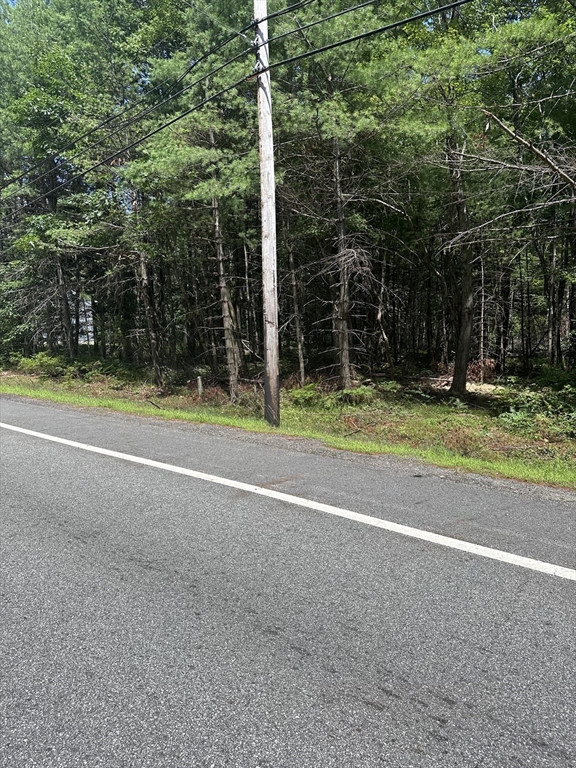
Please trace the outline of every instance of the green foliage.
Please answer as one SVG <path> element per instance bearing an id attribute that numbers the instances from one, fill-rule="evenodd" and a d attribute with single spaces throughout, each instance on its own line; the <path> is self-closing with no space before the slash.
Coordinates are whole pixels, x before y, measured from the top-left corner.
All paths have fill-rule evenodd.
<path id="1" fill-rule="evenodd" d="M 576 60 L 576 24 L 569 4 L 552 0 L 514 5 L 492 0 L 471 5 L 360 43 L 286 65 L 273 73 L 281 325 L 284 332 L 282 374 L 292 375 L 296 358 L 290 255 L 293 259 L 308 373 L 333 366 L 340 284 L 346 279 L 350 290 L 349 329 L 353 363 L 362 378 L 421 364 L 442 373 L 450 369 L 459 329 L 458 305 L 462 284 L 458 263 L 464 246 L 473 249 L 475 308 L 472 354 L 480 356 L 480 327 L 485 330 L 483 352 L 506 373 L 506 353 L 522 352 L 521 369 L 527 371 L 545 350 L 551 366 L 534 379 L 533 398 L 519 394 L 506 403 L 502 423 L 526 423 L 537 414 L 569 431 L 570 414 L 562 411 L 547 392 L 576 385 L 568 372 L 576 367 L 574 210 L 554 163 L 573 175 L 576 122 L 572 81 Z M 252 72 L 253 54 L 239 35 L 205 61 L 200 56 L 250 21 L 251 9 L 229 0 L 183 4 L 175 0 L 0 0 L 0 164 L 2 180 L 24 176 L 0 192 L 0 355 L 49 348 L 75 357 L 87 333 L 101 355 L 147 367 L 155 352 L 168 384 L 180 380 L 188 369 L 203 367 L 222 377 L 228 365 L 222 337 L 222 280 L 229 292 L 251 375 L 259 375 L 262 357 L 259 180 L 255 81 L 248 81 L 129 150 L 121 149 Z M 275 62 L 410 15 L 408 3 L 379 3 L 276 40 L 271 56 Z M 313 384 L 291 393 L 288 400 L 300 409 L 332 411 L 375 407 L 395 384 L 327 392 Z M 270 22 L 271 36 L 283 35 L 351 4 L 338 0 L 311 4 Z M 394 394 L 403 403 L 433 402 L 435 396 L 416 387 Z M 102 370 L 84 371 L 66 362 L 66 376 L 98 376 Z M 216 261 L 216 238 L 222 236 L 224 275 Z M 134 111 L 97 129 L 98 123 L 135 105 Z M 66 186 L 59 186 L 97 162 L 101 166 Z M 482 111 L 490 110 L 512 130 L 511 136 Z M 514 136 L 522 136 L 551 161 L 547 162 Z M 451 411 L 466 410 L 466 402 L 453 400 Z M 465 221 L 457 216 L 458 200 L 466 209 Z M 382 330 L 390 337 L 391 351 L 386 353 Z M 483 324 L 477 303 L 485 295 Z M 220 234 L 214 231 L 217 204 Z M 272 12 L 286 5 L 270 2 Z"/>
<path id="2" fill-rule="evenodd" d="M 297 406 L 303 408 L 324 410 L 328 411 L 342 408 L 346 406 L 367 406 L 376 402 L 380 396 L 377 390 L 373 386 L 361 385 L 355 388 L 324 392 L 317 383 L 311 383 L 300 388 L 290 390 L 289 395 L 290 401 Z"/>
<path id="3" fill-rule="evenodd" d="M 531 434 L 544 431 L 553 436 L 565 436 L 571 438 L 576 438 L 576 387 L 567 384 L 558 389 L 553 389 L 549 387 L 526 387 L 508 390 L 501 398 L 502 405 L 505 409 L 498 417 L 501 422 L 514 431 L 525 434 Z"/>
<path id="4" fill-rule="evenodd" d="M 355 388 L 339 390 L 331 395 L 332 401 L 345 405 L 365 406 L 374 403 L 378 398 L 378 393 L 372 386 L 361 385 Z"/>
<path id="5" fill-rule="evenodd" d="M 146 380 L 148 376 L 147 370 L 128 365 L 118 360 L 94 358 L 84 353 L 76 359 L 72 359 L 45 351 L 42 351 L 28 357 L 18 354 L 12 354 L 9 358 L 8 367 L 25 375 L 36 376 L 42 379 L 51 379 L 70 382 L 74 380 L 89 383 L 101 380 L 112 388 L 118 388 Z"/>
<path id="6" fill-rule="evenodd" d="M 290 390 L 289 398 L 292 403 L 300 408 L 315 409 L 328 411 L 342 408 L 346 406 L 368 406 L 376 402 L 381 398 L 379 393 L 373 386 L 361 385 L 355 388 L 324 392 L 318 383 L 311 383 L 300 388 Z"/>
<path id="7" fill-rule="evenodd" d="M 399 382 L 392 380 L 379 382 L 377 386 L 377 390 L 382 393 L 392 394 L 396 394 L 402 392 L 402 386 Z"/>
<path id="8" fill-rule="evenodd" d="M 324 396 L 318 384 L 314 383 L 310 383 L 300 388 L 290 390 L 289 395 L 290 399 L 294 405 L 303 408 L 312 408 L 318 406 L 322 401 Z"/>
<path id="9" fill-rule="evenodd" d="M 532 380 L 532 386 L 549 388 L 553 390 L 562 390 L 569 391 L 572 387 L 576 392 L 576 372 L 553 366 L 545 365 L 537 373 Z"/>
<path id="10" fill-rule="evenodd" d="M 363 405 L 332 408 L 303 408 L 292 403 L 293 391 L 283 394 L 283 413 L 280 431 L 288 435 L 314 438 L 339 449 L 367 453 L 393 453 L 420 459 L 439 465 L 499 476 L 558 485 L 576 490 L 576 441 L 557 435 L 554 441 L 543 439 L 540 434 L 517 436 L 497 419 L 488 408 L 476 408 L 460 411 L 448 408 L 441 402 L 417 402 L 411 395 L 400 399 L 404 406 L 398 406 L 398 391 L 381 394 L 381 401 L 367 408 Z M 269 428 L 261 420 L 262 392 L 251 388 L 244 388 L 239 403 L 231 405 L 220 387 L 206 386 L 201 403 L 196 392 L 184 387 L 161 393 L 152 385 L 140 382 L 123 387 L 115 376 L 101 376 L 89 381 L 85 378 L 41 379 L 22 376 L 1 376 L 0 391 L 23 396 L 39 397 L 82 407 L 103 407 L 150 417 L 220 424 L 267 432 Z M 317 384 L 308 391 L 321 390 Z"/>
<path id="11" fill-rule="evenodd" d="M 17 370 L 28 375 L 36 375 L 42 377 L 58 378 L 64 376 L 68 370 L 68 364 L 64 357 L 58 356 L 54 356 L 46 352 L 40 352 L 29 358 L 22 358 L 18 361 Z"/>

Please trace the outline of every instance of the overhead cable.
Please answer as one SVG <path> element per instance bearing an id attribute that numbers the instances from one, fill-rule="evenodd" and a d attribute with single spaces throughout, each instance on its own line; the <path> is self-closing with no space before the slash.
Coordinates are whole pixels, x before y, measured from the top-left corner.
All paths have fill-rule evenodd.
<path id="1" fill-rule="evenodd" d="M 260 74 L 297 61 L 355 42 L 402 27 L 412 22 L 429 18 L 434 15 L 472 2 L 474 0 L 457 0 L 457 1 L 432 10 L 423 12 L 396 22 L 393 22 L 373 30 L 350 37 L 291 57 L 278 62 L 273 63 L 259 71 Z"/>
<path id="2" fill-rule="evenodd" d="M 51 161 L 56 163 L 53 167 L 23 184 L 18 191 L 4 198 L 3 202 L 19 197 L 22 189 L 32 185 L 51 175 L 74 160 L 96 148 L 116 135 L 163 106 L 182 95 L 196 86 L 240 59 L 258 49 L 259 45 L 251 45 L 243 51 L 202 77 L 156 104 L 146 108 L 135 115 L 128 121 L 70 157 L 57 161 L 57 156 L 80 141 L 132 109 L 136 104 L 95 127 L 64 147 L 55 155 L 44 160 L 3 186 L 0 190 L 25 177 L 34 170 Z M 254 26 L 256 22 L 252 21 L 249 25 L 237 32 L 193 62 L 191 66 L 176 80 L 172 87 L 181 82 L 188 73 L 199 64 L 222 49 L 238 36 L 245 37 L 244 32 Z M 276 17 L 284 15 L 295 8 L 299 9 L 317 0 L 305 0 L 271 16 Z M 167 82 L 164 81 L 146 94 L 146 97 Z M 353 11 L 357 7 L 353 7 L 339 14 Z M 379 0 L 370 0 L 365 5 L 371 4 Z M 311 26 L 321 23 L 323 19 L 312 24 Z M 285 37 L 288 33 L 284 33 L 278 37 Z M 330 16 L 326 20 L 334 17 Z"/>
<path id="3" fill-rule="evenodd" d="M 372 5 L 382 1 L 383 0 L 365 0 L 367 1 L 357 5 L 340 11 L 304 25 L 300 25 L 299 27 L 277 35 L 269 39 L 268 42 L 270 44 L 295 33 L 300 32 L 336 18 Z"/>
<path id="4" fill-rule="evenodd" d="M 419 21 L 472 2 L 472 0 L 456 0 L 455 2 L 393 22 L 373 30 L 338 41 L 319 48 L 313 49 L 271 64 L 265 69 L 247 75 L 183 112 L 126 146 L 50 190 L 50 194 L 67 186 L 90 172 L 99 168 L 135 147 L 209 103 L 231 91 L 262 73 L 342 46 L 399 28 L 415 21 Z M 46 193 L 25 204 L 20 210 L 31 206 L 46 198 Z M 10 217 L 6 216 L 0 219 L 0 224 Z M 225 67 L 234 60 L 222 65 L 219 70 Z"/>
<path id="5" fill-rule="evenodd" d="M 170 81 L 164 80 L 145 93 L 142 99 L 133 103 L 120 112 L 110 116 L 63 146 L 49 157 L 42 160 L 29 168 L 24 172 L 6 181 L 0 186 L 1 190 L 25 178 L 35 171 L 43 167 L 48 161 L 56 162 L 57 158 L 66 151 L 103 128 L 127 114 L 137 107 L 142 105 L 142 101 L 166 85 Z M 201 63 L 217 53 L 238 37 L 246 37 L 245 33 L 254 27 L 257 22 L 253 20 L 240 30 L 235 31 L 217 45 L 193 61 L 171 86 L 173 88 L 177 85 L 196 67 Z M 266 19 L 275 18 L 308 5 L 317 0 L 303 0 L 283 10 L 269 15 Z M 145 110 L 132 118 L 130 122 L 87 148 L 83 152 L 94 148 L 111 136 L 126 128 L 138 119 L 149 113 Z M 60 162 L 48 172 L 28 182 L 33 183 L 48 175 L 75 158 L 69 158 Z M 154 106 L 154 110 L 164 104 L 166 100 Z M 182 90 L 172 96 L 175 98 L 185 91 Z M 55 124 L 58 120 L 54 120 L 49 127 Z"/>
<path id="6" fill-rule="evenodd" d="M 51 175 L 58 170 L 74 161 L 74 160 L 99 146 L 113 137 L 149 115 L 156 110 L 185 93 L 196 86 L 205 81 L 245 56 L 254 51 L 252 46 L 209 72 L 157 104 L 149 107 L 136 115 L 127 122 L 112 131 L 97 141 L 79 151 L 70 157 L 59 162 L 54 167 L 20 186 L 19 190 L 4 198 L 1 202 L 5 202 L 20 196 L 23 189 Z"/>

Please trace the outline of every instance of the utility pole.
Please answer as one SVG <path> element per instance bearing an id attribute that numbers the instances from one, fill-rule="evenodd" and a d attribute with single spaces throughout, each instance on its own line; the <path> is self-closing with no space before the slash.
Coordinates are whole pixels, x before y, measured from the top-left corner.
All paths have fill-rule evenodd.
<path id="1" fill-rule="evenodd" d="M 265 383 L 265 420 L 273 426 L 278 426 L 280 421 L 278 313 L 275 188 L 274 157 L 270 72 L 266 71 L 269 64 L 269 57 L 267 11 L 267 0 L 254 0 L 254 17 L 256 24 L 257 61 L 256 66 L 258 90 L 259 142 L 260 152 L 262 242 L 263 298 Z"/>

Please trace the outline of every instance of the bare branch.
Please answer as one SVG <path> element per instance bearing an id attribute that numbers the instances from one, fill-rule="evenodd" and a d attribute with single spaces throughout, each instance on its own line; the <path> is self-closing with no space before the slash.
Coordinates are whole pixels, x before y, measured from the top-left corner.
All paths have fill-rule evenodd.
<path id="1" fill-rule="evenodd" d="M 488 110 L 481 110 L 503 130 L 517 142 L 528 149 L 538 157 L 557 173 L 560 177 L 576 190 L 576 179 L 573 178 L 562 169 L 557 164 L 548 153 L 538 148 L 529 140 L 525 139 L 519 135 L 517 131 L 509 127 L 501 120 Z"/>

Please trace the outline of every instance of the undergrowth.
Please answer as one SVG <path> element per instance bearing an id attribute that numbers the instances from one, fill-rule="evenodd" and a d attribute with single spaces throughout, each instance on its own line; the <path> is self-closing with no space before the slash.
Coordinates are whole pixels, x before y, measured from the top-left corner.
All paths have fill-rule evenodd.
<path id="1" fill-rule="evenodd" d="M 423 380 L 366 382 L 350 390 L 336 390 L 319 380 L 300 388 L 284 389 L 281 394 L 281 433 L 316 438 L 334 447 L 369 453 L 387 452 L 417 457 L 437 464 L 576 489 L 576 383 L 573 376 L 553 377 L 546 371 L 541 378 L 528 381 L 515 378 L 471 393 L 465 400 L 454 398 Z M 263 420 L 263 392 L 258 380 L 243 385 L 237 402 L 231 405 L 222 386 L 206 378 L 201 397 L 196 390 L 196 377 L 192 377 L 187 386 L 173 384 L 160 389 L 151 382 L 146 371 L 131 368 L 114 361 L 92 360 L 71 361 L 42 352 L 32 358 L 13 359 L 0 379 L 0 392 L 46 398 L 83 406 L 92 405 L 144 415 L 223 424 L 259 431 L 271 431 Z"/>

